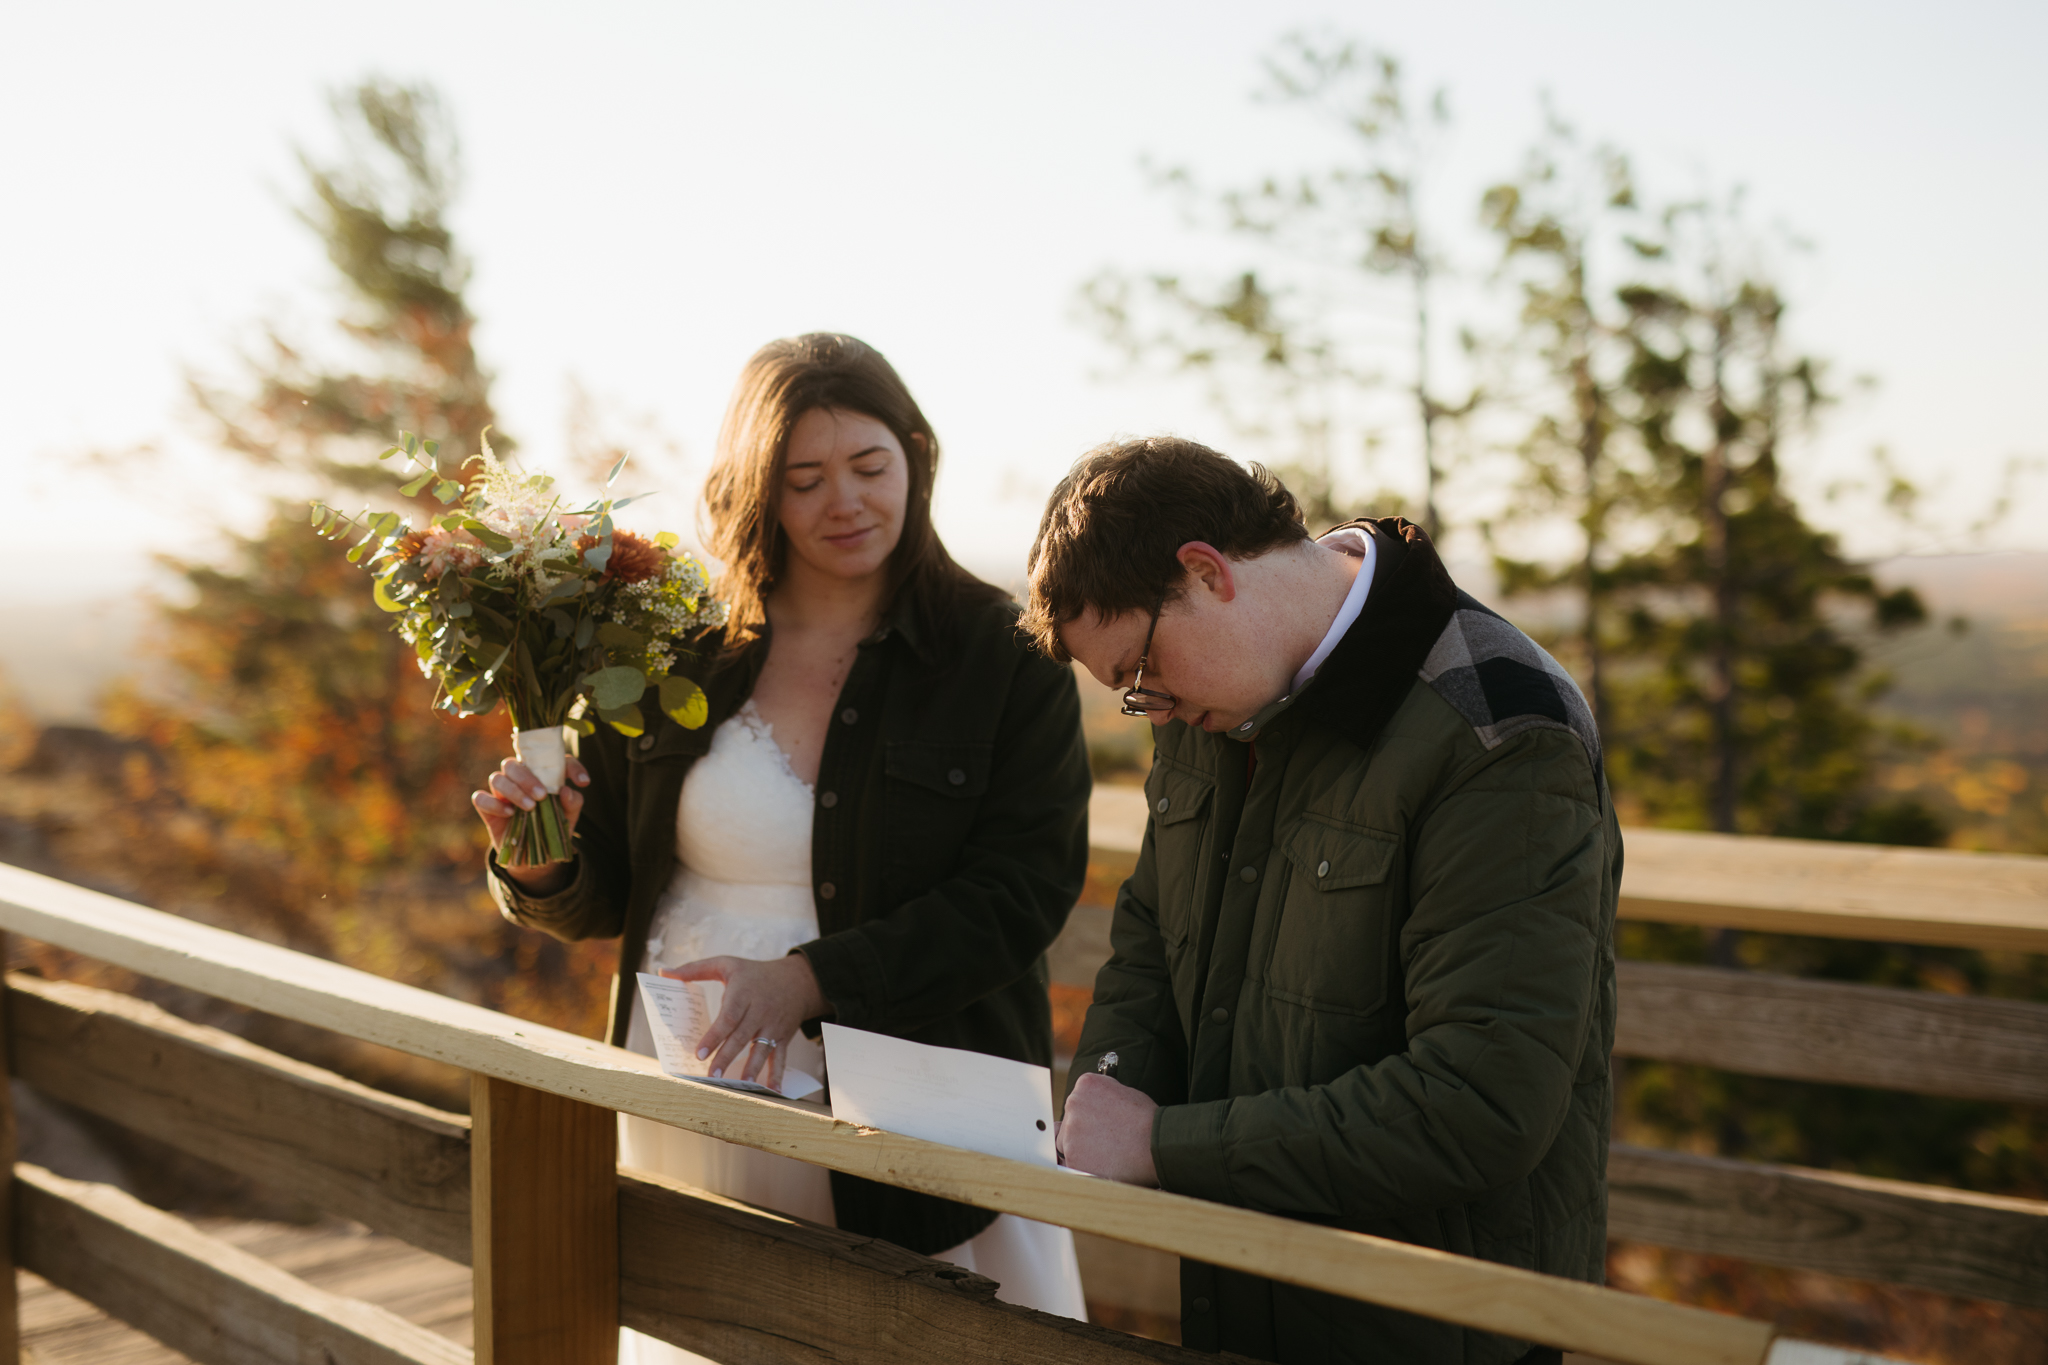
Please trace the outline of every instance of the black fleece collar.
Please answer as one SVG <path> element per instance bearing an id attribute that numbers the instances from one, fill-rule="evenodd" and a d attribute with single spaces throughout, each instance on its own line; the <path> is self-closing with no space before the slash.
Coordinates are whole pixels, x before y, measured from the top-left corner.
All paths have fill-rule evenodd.
<path id="1" fill-rule="evenodd" d="M 1359 528 L 1374 538 L 1378 559 L 1373 582 L 1360 615 L 1291 704 L 1304 718 L 1332 727 L 1362 748 L 1369 748 L 1405 699 L 1427 657 L 1448 624 L 1457 605 L 1457 590 L 1424 531 L 1404 518 L 1360 519 L 1332 529 Z"/>

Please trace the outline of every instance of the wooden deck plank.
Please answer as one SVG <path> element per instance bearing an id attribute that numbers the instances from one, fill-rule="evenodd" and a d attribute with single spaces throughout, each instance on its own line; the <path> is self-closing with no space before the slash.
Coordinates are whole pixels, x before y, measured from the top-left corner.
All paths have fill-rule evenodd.
<path id="1" fill-rule="evenodd" d="M 321 1359 L 332 1365 L 469 1365 L 470 1352 L 381 1308 L 330 1293 L 110 1186 L 64 1179 L 32 1165 L 16 1164 L 13 1183 L 17 1210 L 14 1238 L 20 1264 L 209 1365 L 271 1365 L 280 1359 Z"/>
<path id="2" fill-rule="evenodd" d="M 361 1298 L 466 1348 L 471 1344 L 470 1275 L 464 1266 L 354 1225 L 329 1222 L 307 1226 L 206 1218 L 197 1225 L 212 1237 L 265 1260 L 331 1294 Z M 19 1276 L 25 1361 L 38 1365 L 192 1365 L 191 1358 L 169 1348 L 40 1277 L 24 1270 Z"/>

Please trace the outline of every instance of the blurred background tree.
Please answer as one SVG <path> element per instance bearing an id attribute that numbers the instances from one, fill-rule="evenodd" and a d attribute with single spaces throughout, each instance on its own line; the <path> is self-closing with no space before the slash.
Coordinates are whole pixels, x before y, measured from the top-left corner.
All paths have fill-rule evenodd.
<path id="1" fill-rule="evenodd" d="M 1201 204 L 1190 170 L 1158 180 L 1206 210 L 1196 221 L 1246 249 L 1245 265 L 1218 285 L 1194 286 L 1179 271 L 1106 272 L 1083 286 L 1083 311 L 1114 350 L 1141 367 L 1198 378 L 1237 431 L 1291 456 L 1277 461 L 1322 522 L 1406 510 L 1399 499 L 1369 494 L 1371 446 L 1335 435 L 1362 431 L 1360 394 L 1404 395 L 1427 515 L 1444 491 L 1443 429 L 1484 420 L 1486 476 L 1510 495 L 1491 509 L 1465 487 L 1438 517 L 1453 555 L 1466 531 L 1486 548 L 1496 583 L 1472 585 L 1546 640 L 1581 680 L 1600 716 L 1616 803 L 1631 823 L 1765 835 L 1926 845 L 1944 842 L 1945 820 L 1889 778 L 1939 752 L 1933 738 L 1882 710 L 1890 675 L 1872 659 L 1922 627 L 1928 613 L 1912 588 L 1888 586 L 1812 522 L 1792 486 L 1798 449 L 1833 402 L 1824 362 L 1797 350 L 1771 244 L 1746 227 L 1737 197 L 1651 202 L 1623 150 L 1587 144 L 1549 108 L 1523 164 L 1475 203 L 1474 223 L 1497 254 L 1493 271 L 1453 297 L 1464 313 L 1451 319 L 1441 292 L 1451 231 L 1428 222 L 1416 190 L 1445 101 L 1415 102 L 1396 60 L 1355 42 L 1289 39 L 1267 63 L 1265 98 L 1335 116 L 1355 155 L 1336 171 L 1274 175 Z M 1689 1067 L 1629 1065 L 1616 1122 L 1622 1136 L 1666 1145 L 2037 1196 L 2048 1189 L 2048 1116 L 2031 1110 L 1747 1079 Z M 2021 956 L 1628 924 L 1619 933 L 1624 955 L 2048 1001 L 2048 966 Z M 1468 369 L 1455 402 L 1431 386 L 1427 336 L 1456 333 Z M 1417 349 L 1392 385 L 1379 370 L 1389 327 Z M 1862 477 L 1883 486 L 1896 475 L 1876 454 Z M 1406 287 L 1399 297 L 1365 287 L 1390 275 Z"/>
<path id="2" fill-rule="evenodd" d="M 369 81 L 334 97 L 344 154 L 331 164 L 302 154 L 309 194 L 300 216 L 326 247 L 343 303 L 334 334 L 306 347 L 271 329 L 240 381 L 191 383 L 197 403 L 253 478 L 286 490 L 259 531 L 236 538 L 218 560 L 172 564 L 188 600 L 161 608 L 150 673 L 114 689 L 105 706 L 107 728 L 148 760 L 127 766 L 103 819 L 73 830 L 72 858 L 141 899 L 411 983 L 575 1030 L 598 1025 L 610 963 L 504 923 L 481 888 L 482 832 L 467 797 L 510 748 L 503 716 L 461 721 L 431 709 L 432 688 L 371 598 L 366 577 L 307 527 L 307 498 L 369 497 L 374 505 L 401 505 L 391 467 L 375 459 L 402 428 L 438 439 L 451 471 L 493 420 L 489 376 L 473 348 L 467 262 L 447 222 L 461 173 L 454 129 L 431 88 Z M 415 1087 L 437 1085 L 422 1068 L 404 1068 Z M 459 1090 L 434 1097 L 461 1108 Z"/>
<path id="3" fill-rule="evenodd" d="M 1281 285 L 1254 267 L 1221 281 L 1190 281 L 1178 273 L 1106 271 L 1083 287 L 1083 311 L 1105 339 L 1132 361 L 1203 377 L 1212 400 L 1242 435 L 1276 452 L 1269 457 L 1315 521 L 1327 525 L 1352 517 L 1358 490 L 1344 487 L 1348 451 L 1357 449 L 1369 465 L 1384 436 L 1374 398 L 1390 395 L 1405 403 L 1417 438 L 1421 490 L 1413 514 L 1433 537 L 1442 533 L 1442 490 L 1447 474 L 1446 427 L 1470 416 L 1482 399 L 1477 387 L 1450 399 L 1435 371 L 1442 279 L 1450 267 L 1441 232 L 1426 211 L 1422 184 L 1451 118 L 1445 90 L 1417 97 L 1395 56 L 1341 38 L 1295 35 L 1265 58 L 1261 100 L 1305 113 L 1337 136 L 1344 155 L 1334 164 L 1208 194 L 1188 167 L 1159 173 L 1158 184 L 1179 196 L 1192 220 L 1252 241 L 1291 264 L 1299 282 Z M 1368 500 L 1385 512 L 1408 510 L 1405 499 L 1381 486 Z"/>

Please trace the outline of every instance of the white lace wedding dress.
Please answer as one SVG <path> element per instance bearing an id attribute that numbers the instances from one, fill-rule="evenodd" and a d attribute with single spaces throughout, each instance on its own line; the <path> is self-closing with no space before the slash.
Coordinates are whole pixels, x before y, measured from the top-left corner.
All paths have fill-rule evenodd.
<path id="1" fill-rule="evenodd" d="M 656 908 L 642 969 L 650 972 L 717 955 L 773 960 L 819 934 L 809 881 L 814 791 L 796 775 L 751 701 L 716 730 L 709 749 L 685 780 L 677 815 L 677 871 Z M 697 1187 L 827 1225 L 835 1222 L 829 1177 L 825 1169 L 621 1114 L 620 1161 Z M 984 1233 L 938 1256 L 997 1280 L 1004 1301 L 1076 1318 L 1086 1317 L 1072 1234 L 1065 1229 L 1003 1214 Z M 706 1358 L 622 1328 L 620 1365 L 678 1365 Z M 786 1067 L 826 1079 L 822 1047 L 799 1033 L 787 1045 Z M 652 1035 L 636 990 L 626 1046 L 653 1056 Z M 715 1017 L 722 987 L 708 982 L 708 1004 Z"/>

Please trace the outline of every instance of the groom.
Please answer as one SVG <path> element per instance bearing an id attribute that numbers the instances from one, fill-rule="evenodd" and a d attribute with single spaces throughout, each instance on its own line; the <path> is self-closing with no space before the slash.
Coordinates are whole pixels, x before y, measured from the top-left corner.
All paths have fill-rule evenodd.
<path id="1" fill-rule="evenodd" d="M 1602 1279 L 1606 1237 L 1605 1163 L 1615 1002 L 1612 938 L 1622 851 L 1590 712 L 1568 675 L 1527 637 L 1454 586 L 1426 535 L 1400 518 L 1353 522 L 1311 541 L 1294 498 L 1275 479 L 1186 440 L 1157 438 L 1107 445 L 1087 454 L 1053 492 L 1032 550 L 1026 627 L 1053 658 L 1074 659 L 1156 726 L 1143 851 L 1115 901 L 1111 957 L 1096 979 L 1059 1138 L 1068 1164 L 1100 1175 L 1587 1281 Z M 1557 1351 L 1194 1262 L 1182 1262 L 1182 1333 L 1187 1345 L 1277 1361 L 1476 1365 L 1558 1361 Z"/>

